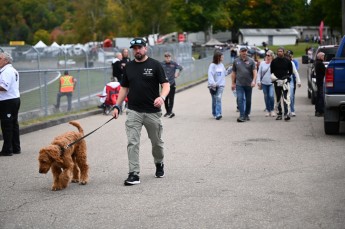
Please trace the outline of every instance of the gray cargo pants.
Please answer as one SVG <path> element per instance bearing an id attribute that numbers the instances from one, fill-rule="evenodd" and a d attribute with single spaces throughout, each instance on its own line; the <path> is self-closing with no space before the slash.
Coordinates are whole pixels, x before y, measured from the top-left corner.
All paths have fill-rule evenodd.
<path id="1" fill-rule="evenodd" d="M 129 173 L 133 172 L 139 175 L 140 171 L 139 152 L 140 140 L 142 126 L 144 125 L 147 131 L 149 139 L 151 140 L 152 148 L 152 154 L 154 159 L 154 163 L 158 163 L 163 162 L 164 154 L 164 143 L 161 137 L 162 136 L 163 128 L 161 120 L 162 112 L 152 113 L 142 113 L 127 109 L 127 119 L 125 124 L 126 128 L 127 139 L 128 139 L 127 149 L 129 164 Z"/>

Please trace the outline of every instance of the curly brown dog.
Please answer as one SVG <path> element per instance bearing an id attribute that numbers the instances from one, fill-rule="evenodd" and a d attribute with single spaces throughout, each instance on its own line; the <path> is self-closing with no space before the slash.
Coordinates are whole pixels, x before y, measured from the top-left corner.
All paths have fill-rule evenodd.
<path id="1" fill-rule="evenodd" d="M 87 163 L 87 158 L 86 143 L 84 139 L 67 148 L 65 147 L 69 144 L 84 136 L 84 132 L 82 128 L 78 122 L 74 121 L 70 121 L 69 123 L 74 126 L 77 127 L 79 132 L 74 131 L 68 132 L 55 138 L 49 146 L 45 147 L 40 150 L 38 159 L 39 161 L 39 173 L 45 174 L 51 169 L 53 176 L 53 181 L 52 190 L 54 191 L 61 190 L 67 187 L 70 182 L 77 183 L 84 185 L 88 183 L 88 175 L 89 167 Z M 73 172 L 73 178 L 71 177 Z"/>

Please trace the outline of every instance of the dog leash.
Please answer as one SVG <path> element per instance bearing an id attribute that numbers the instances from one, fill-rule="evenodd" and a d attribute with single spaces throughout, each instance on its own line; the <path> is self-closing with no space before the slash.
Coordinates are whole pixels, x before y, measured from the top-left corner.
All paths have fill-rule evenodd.
<path id="1" fill-rule="evenodd" d="M 86 135 L 84 135 L 84 136 L 69 144 L 64 148 L 67 149 L 73 145 L 77 143 L 83 139 L 90 135 L 102 127 L 115 118 L 116 117 L 113 117 L 110 119 L 102 125 Z"/>

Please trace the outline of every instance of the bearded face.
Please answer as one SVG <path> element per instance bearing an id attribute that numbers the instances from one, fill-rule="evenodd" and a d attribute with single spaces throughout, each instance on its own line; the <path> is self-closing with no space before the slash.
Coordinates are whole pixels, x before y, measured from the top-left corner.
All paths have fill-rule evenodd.
<path id="1" fill-rule="evenodd" d="M 147 49 L 145 46 L 134 46 L 133 49 L 134 56 L 136 60 L 140 61 L 144 59 L 146 55 Z"/>

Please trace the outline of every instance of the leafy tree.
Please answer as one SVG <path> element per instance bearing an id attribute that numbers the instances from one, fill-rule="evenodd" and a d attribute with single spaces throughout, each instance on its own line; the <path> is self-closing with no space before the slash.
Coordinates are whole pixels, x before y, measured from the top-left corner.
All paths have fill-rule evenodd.
<path id="1" fill-rule="evenodd" d="M 171 9 L 171 1 L 151 0 L 117 0 L 118 6 L 122 8 L 123 10 L 122 22 L 119 28 L 119 34 L 132 37 L 141 36 L 158 33 L 168 33 L 177 30 L 176 25 Z"/>
<path id="2" fill-rule="evenodd" d="M 212 27 L 216 30 L 225 30 L 232 26 L 233 21 L 231 19 L 229 15 L 229 4 L 228 1 L 222 0 L 218 1 L 210 0 L 172 0 L 172 12 L 175 18 L 176 23 L 181 27 L 183 31 L 194 32 L 200 31 L 204 31 L 208 35 Z M 233 2 L 232 0 L 229 2 Z"/>
<path id="3" fill-rule="evenodd" d="M 232 30 L 235 37 L 239 28 L 286 28 L 298 25 L 318 25 L 322 19 L 327 27 L 341 31 L 342 23 L 341 1 L 337 0 L 219 0 L 169 0 L 165 1 L 157 0 L 59 0 L 2 0 L 0 19 L 0 43 L 7 43 L 11 40 L 23 40 L 29 44 L 33 44 L 37 31 L 42 30 L 50 32 L 59 27 L 64 33 L 56 39 L 62 43 L 70 43 L 85 42 L 93 40 L 102 40 L 106 38 L 128 36 L 126 37 L 143 36 L 153 33 L 168 33 L 174 31 L 185 31 L 190 32 L 205 31 L 207 35 L 211 30 L 216 31 Z"/>
<path id="4" fill-rule="evenodd" d="M 37 43 L 38 42 L 41 40 L 46 44 L 49 45 L 50 43 L 50 33 L 48 31 L 41 29 L 37 31 L 36 31 L 34 35 L 33 42 L 33 43 Z"/>
<path id="5" fill-rule="evenodd" d="M 8 43 L 12 40 L 23 40 L 27 42 L 30 41 L 30 35 L 31 31 L 29 27 L 25 23 L 22 13 L 19 1 L 3 0 L 0 6 L 1 13 L 0 16 L 0 43 Z"/>
<path id="6" fill-rule="evenodd" d="M 342 16 L 341 5 L 341 1 L 337 0 L 312 0 L 310 3 L 309 16 L 313 25 L 319 25 L 321 21 L 322 20 L 323 20 L 325 25 L 330 27 L 339 31 L 341 31 L 342 25 Z"/>
<path id="7" fill-rule="evenodd" d="M 231 17 L 234 21 L 237 28 L 285 28 L 297 25 L 301 17 L 299 13 L 303 8 L 303 3 L 299 0 L 241 0 L 236 3 L 232 8 L 231 12 Z"/>

